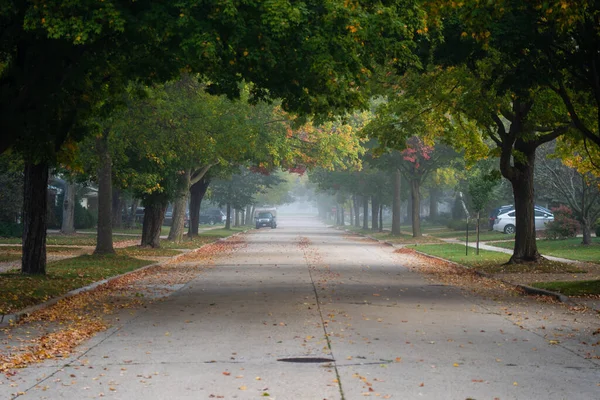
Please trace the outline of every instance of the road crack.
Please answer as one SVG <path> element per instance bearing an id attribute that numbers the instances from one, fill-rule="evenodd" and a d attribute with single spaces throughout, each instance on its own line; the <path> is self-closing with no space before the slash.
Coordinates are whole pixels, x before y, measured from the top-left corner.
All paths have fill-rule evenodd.
<path id="1" fill-rule="evenodd" d="M 311 243 L 310 239 L 306 237 L 299 237 L 299 246 L 303 252 L 308 269 L 310 279 L 315 297 L 318 312 L 324 334 L 331 357 L 333 360 L 332 362 L 335 373 L 339 391 L 340 392 L 341 400 L 345 400 L 340 373 L 339 374 L 338 366 L 335 355 L 334 355 L 331 343 L 327 329 L 327 323 L 323 315 L 320 298 L 318 292 L 313 272 L 315 272 L 318 267 L 317 262 L 320 258 L 316 249 L 309 250 Z"/>

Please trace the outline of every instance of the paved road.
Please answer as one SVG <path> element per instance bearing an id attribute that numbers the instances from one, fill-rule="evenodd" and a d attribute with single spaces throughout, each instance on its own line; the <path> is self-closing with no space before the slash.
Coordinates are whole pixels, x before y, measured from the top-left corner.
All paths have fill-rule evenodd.
<path id="1" fill-rule="evenodd" d="M 21 399 L 80 399 L 101 397 L 108 399 L 298 399 L 319 400 L 379 398 L 384 399 L 600 399 L 600 359 L 591 359 L 584 341 L 600 340 L 589 333 L 599 325 L 578 322 L 586 317 L 573 315 L 556 305 L 537 305 L 528 300 L 517 300 L 508 314 L 506 306 L 449 286 L 437 284 L 401 264 L 392 247 L 345 237 L 340 231 L 327 229 L 315 220 L 280 219 L 278 229 L 263 229 L 247 236 L 248 245 L 226 258 L 216 258 L 216 265 L 166 299 L 122 321 L 121 325 L 97 336 L 82 348 L 83 354 L 67 362 L 56 361 L 20 371 L 19 390 L 24 392 Z M 0 396 L 15 389 L 0 385 Z"/>

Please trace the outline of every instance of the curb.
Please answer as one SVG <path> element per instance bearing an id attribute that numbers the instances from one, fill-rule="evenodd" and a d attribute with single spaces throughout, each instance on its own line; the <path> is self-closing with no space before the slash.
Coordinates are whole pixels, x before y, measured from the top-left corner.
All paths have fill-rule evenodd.
<path id="1" fill-rule="evenodd" d="M 435 259 L 449 263 L 474 273 L 479 276 L 497 280 L 503 283 L 517 288 L 528 295 L 538 295 L 551 297 L 562 303 L 568 304 L 579 305 L 586 307 L 585 305 L 575 302 L 569 297 L 560 293 L 521 284 L 516 284 L 490 275 L 474 269 L 469 268 L 461 264 L 445 259 L 427 254 L 414 249 L 416 253 L 429 258 Z M 354 232 L 345 229 L 344 231 L 348 233 L 352 233 L 358 236 L 365 237 L 386 245 L 398 248 L 403 248 L 403 245 L 397 245 L 390 242 L 379 240 L 369 236 Z M 600 310 L 592 308 L 595 312 L 600 312 Z"/>
<path id="2" fill-rule="evenodd" d="M 0 328 L 6 327 L 17 323 L 34 312 L 48 307 L 53 305 L 64 299 L 72 297 L 80 293 L 90 291 L 102 285 L 127 275 L 164 264 L 164 263 L 174 261 L 181 257 L 198 251 L 207 246 L 247 232 L 248 230 L 237 232 L 228 237 L 220 238 L 213 242 L 207 243 L 197 248 L 171 257 L 167 260 L 147 265 L 131 271 L 118 275 L 113 276 L 90 284 L 86 286 L 72 290 L 60 296 L 48 300 L 42 303 L 33 306 L 27 307 L 15 313 L 11 314 L 0 315 Z"/>

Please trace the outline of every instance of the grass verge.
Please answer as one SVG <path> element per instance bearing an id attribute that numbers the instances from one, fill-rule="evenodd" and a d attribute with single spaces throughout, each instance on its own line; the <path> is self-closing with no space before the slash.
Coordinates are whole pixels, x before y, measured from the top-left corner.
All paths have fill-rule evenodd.
<path id="1" fill-rule="evenodd" d="M 47 234 L 47 245 L 64 246 L 96 246 L 96 234 L 77 234 L 73 235 L 51 234 Z M 0 238 L 0 244 L 14 244 L 16 245 L 21 244 L 21 238 Z M 113 235 L 113 243 L 116 243 L 138 238 L 134 236 Z"/>
<path id="2" fill-rule="evenodd" d="M 441 244 L 439 245 L 422 245 L 414 246 L 415 250 L 461 264 L 479 271 L 492 274 L 501 273 L 585 273 L 585 271 L 572 265 L 550 261 L 534 264 L 518 264 L 504 265 L 510 258 L 509 254 L 491 251 L 481 250 L 477 256 L 474 248 L 469 248 L 469 254 L 465 255 L 465 246 L 458 244 Z"/>
<path id="3" fill-rule="evenodd" d="M 137 246 L 131 246 L 124 248 L 120 249 L 116 249 L 116 254 L 123 256 L 136 257 L 169 257 L 181 254 L 181 251 L 176 250 L 167 248 L 148 248 Z"/>
<path id="4" fill-rule="evenodd" d="M 600 280 L 589 280 L 587 281 L 579 281 L 557 282 L 547 282 L 535 283 L 531 285 L 535 287 L 561 293 L 568 296 L 582 297 L 583 296 L 600 295 Z"/>
<path id="5" fill-rule="evenodd" d="M 84 255 L 47 264 L 47 275 L 37 276 L 22 275 L 17 271 L 0 274 L 0 313 L 7 314 L 34 305 L 41 303 L 51 298 L 62 295 L 72 290 L 83 287 L 97 281 L 131 271 L 152 263 L 152 261 L 136 259 L 128 256 L 120 255 L 107 255 L 103 256 L 91 255 Z"/>
<path id="6" fill-rule="evenodd" d="M 17 253 L 0 253 L 0 263 L 3 262 L 10 262 L 15 261 L 21 259 L 21 254 Z"/>
<path id="7" fill-rule="evenodd" d="M 374 233 L 366 231 L 363 233 L 377 239 L 397 244 L 407 244 L 438 243 L 442 243 L 442 241 L 435 237 L 431 236 L 424 236 L 415 238 L 412 235 L 402 234 L 399 236 L 394 236 L 387 232 L 380 232 Z"/>
<path id="8" fill-rule="evenodd" d="M 600 238 L 592 238 L 592 244 L 588 245 L 581 245 L 581 238 L 568 238 L 570 239 L 558 240 L 552 240 L 546 239 L 537 241 L 537 246 L 538 250 L 541 254 L 580 261 L 589 262 L 600 263 Z M 487 244 L 499 247 L 512 249 L 514 246 L 514 241 L 508 242 L 492 242 Z"/>
<path id="9" fill-rule="evenodd" d="M 52 246 L 48 246 L 46 249 L 47 253 L 69 253 L 76 252 L 82 249 L 79 247 L 68 247 Z M 0 254 L 5 253 L 16 253 L 21 254 L 22 250 L 22 245 L 17 245 L 13 246 L 0 246 Z"/>
<path id="10" fill-rule="evenodd" d="M 221 229 L 214 229 L 204 232 L 202 232 L 197 236 L 191 239 L 185 235 L 182 241 L 178 243 L 166 240 L 165 239 L 161 240 L 161 248 L 166 249 L 195 249 L 203 245 L 214 242 L 219 239 L 228 237 L 238 232 L 244 231 L 249 228 L 243 227 L 239 227 L 228 230 L 223 228 Z"/>

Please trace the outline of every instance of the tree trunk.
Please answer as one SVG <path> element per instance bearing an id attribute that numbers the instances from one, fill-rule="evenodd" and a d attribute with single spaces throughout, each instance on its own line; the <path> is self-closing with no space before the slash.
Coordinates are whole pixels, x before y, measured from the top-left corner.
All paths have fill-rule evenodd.
<path id="1" fill-rule="evenodd" d="M 586 218 L 582 218 L 581 224 L 582 230 L 582 244 L 585 245 L 589 245 L 592 243 L 591 234 L 591 224 L 590 224 L 588 219 Z"/>
<path id="2" fill-rule="evenodd" d="M 412 214 L 412 227 L 413 237 L 420 237 L 422 236 L 420 224 L 420 180 L 416 179 L 411 179 L 411 192 Z"/>
<path id="3" fill-rule="evenodd" d="M 357 195 L 353 195 L 352 197 L 354 209 L 354 226 L 356 227 L 360 227 L 360 213 L 359 200 Z"/>
<path id="4" fill-rule="evenodd" d="M 399 169 L 396 169 L 394 173 L 393 201 L 392 204 L 392 229 L 391 234 L 395 236 L 400 236 L 401 232 L 401 173 Z"/>
<path id="5" fill-rule="evenodd" d="M 369 212 L 369 197 L 365 195 L 364 197 L 363 195 L 363 208 L 364 212 L 363 219 L 363 229 L 368 230 L 369 228 L 368 220 Z"/>
<path id="6" fill-rule="evenodd" d="M 144 247 L 160 248 L 160 237 L 162 225 L 167 206 L 167 204 L 162 202 L 153 202 L 147 205 L 145 201 L 144 206 L 145 206 L 143 222 L 141 246 Z"/>
<path id="7" fill-rule="evenodd" d="M 199 219 L 201 202 L 205 194 L 210 183 L 210 178 L 204 177 L 196 183 L 191 186 L 190 191 L 190 220 L 189 224 L 188 235 L 190 238 L 198 235 L 199 229 Z"/>
<path id="8" fill-rule="evenodd" d="M 379 229 L 378 219 L 379 215 L 379 199 L 375 196 L 371 196 L 371 227 L 372 231 L 378 231 Z"/>
<path id="9" fill-rule="evenodd" d="M 96 139 L 96 149 L 99 160 L 99 165 L 97 173 L 98 183 L 98 213 L 97 236 L 97 245 L 94 254 L 112 254 L 115 252 L 113 247 L 112 234 L 112 162 L 108 147 L 108 136 L 106 132 L 101 136 Z"/>
<path id="10" fill-rule="evenodd" d="M 585 174 L 581 174 L 581 181 L 582 185 L 581 196 L 581 216 L 582 238 L 582 245 L 591 245 L 591 229 L 590 222 L 586 214 L 586 210 L 589 211 L 589 208 L 586 207 L 586 192 L 588 187 L 588 183 L 586 182 L 586 178 Z"/>
<path id="11" fill-rule="evenodd" d="M 231 204 L 229 203 L 227 203 L 226 212 L 226 220 L 225 229 L 229 230 L 230 228 L 231 230 Z"/>
<path id="12" fill-rule="evenodd" d="M 515 245 L 513 254 L 508 263 L 538 262 L 542 257 L 537 249 L 534 213 L 534 187 L 533 182 L 535 158 L 535 149 L 528 151 L 522 148 L 520 150 L 526 158 L 526 162 L 521 162 L 515 161 L 513 172 L 509 179 L 512 185 L 516 217 Z"/>
<path id="13" fill-rule="evenodd" d="M 234 209 L 234 227 L 238 227 L 240 224 L 240 216 L 238 208 Z"/>
<path id="14" fill-rule="evenodd" d="M 380 204 L 379 209 L 379 232 L 382 232 L 383 230 L 383 204 Z"/>
<path id="15" fill-rule="evenodd" d="M 188 200 L 188 196 L 190 192 L 190 170 L 186 170 L 184 174 L 179 177 L 180 190 L 174 202 L 172 217 L 172 222 L 168 237 L 168 240 L 173 241 L 177 243 L 181 242 L 184 234 L 185 224 L 185 219 Z"/>
<path id="16" fill-rule="evenodd" d="M 248 215 L 248 225 L 250 225 L 250 226 L 254 225 L 254 217 L 256 205 L 252 205 L 250 209 L 250 213 Z"/>
<path id="17" fill-rule="evenodd" d="M 112 228 L 122 228 L 122 200 L 121 191 L 116 187 L 112 187 Z"/>
<path id="18" fill-rule="evenodd" d="M 63 205 L 63 211 L 61 229 L 61 234 L 71 234 L 75 233 L 74 219 L 75 201 L 75 186 L 72 182 L 65 181 L 65 189 Z"/>
<path id="19" fill-rule="evenodd" d="M 21 273 L 33 275 L 42 275 L 46 273 L 46 231 L 48 196 L 48 164 L 45 162 L 37 164 L 26 163 L 24 170 L 23 199 L 23 217 L 22 258 Z"/>
<path id="20" fill-rule="evenodd" d="M 431 188 L 430 191 L 430 199 L 429 197 L 430 205 L 430 209 L 429 216 L 430 220 L 434 220 L 438 218 L 439 214 L 438 204 L 440 192 L 438 188 Z"/>
<path id="21" fill-rule="evenodd" d="M 247 205 L 246 207 L 245 214 L 245 218 L 244 225 L 249 226 L 247 225 L 252 225 L 252 207 L 251 205 Z"/>

